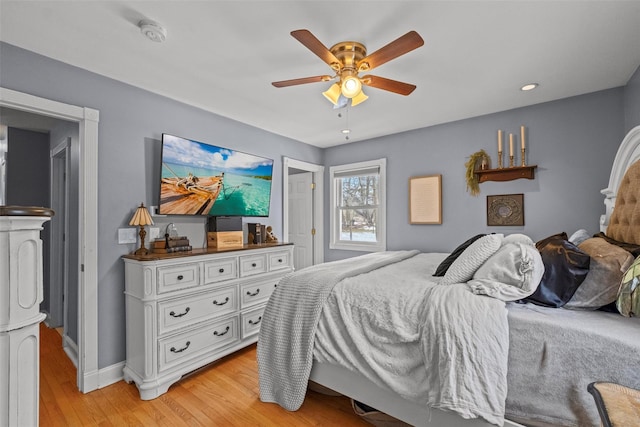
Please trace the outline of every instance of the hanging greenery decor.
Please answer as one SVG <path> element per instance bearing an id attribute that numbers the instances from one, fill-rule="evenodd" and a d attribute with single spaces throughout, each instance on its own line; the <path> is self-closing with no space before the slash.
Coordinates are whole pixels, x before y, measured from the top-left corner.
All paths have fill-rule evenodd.
<path id="1" fill-rule="evenodd" d="M 489 165 L 490 158 L 484 150 L 480 150 L 480 151 L 473 153 L 465 164 L 466 170 L 466 179 L 467 189 L 472 196 L 477 196 L 480 192 L 478 177 L 475 171 L 481 168 L 481 164 Z"/>

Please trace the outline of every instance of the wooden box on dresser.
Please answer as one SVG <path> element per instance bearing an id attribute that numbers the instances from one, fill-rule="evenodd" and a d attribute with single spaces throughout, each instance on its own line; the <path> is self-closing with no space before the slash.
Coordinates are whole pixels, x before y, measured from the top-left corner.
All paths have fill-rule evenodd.
<path id="1" fill-rule="evenodd" d="M 282 277 L 293 270 L 293 244 L 266 244 L 262 245 L 246 245 L 237 248 L 219 249 L 211 248 L 171 254 L 127 255 L 123 257 L 125 265 L 126 333 L 126 364 L 124 368 L 124 380 L 136 383 L 142 400 L 153 399 L 166 392 L 171 385 L 186 374 L 257 341 L 262 314 L 268 299 Z"/>

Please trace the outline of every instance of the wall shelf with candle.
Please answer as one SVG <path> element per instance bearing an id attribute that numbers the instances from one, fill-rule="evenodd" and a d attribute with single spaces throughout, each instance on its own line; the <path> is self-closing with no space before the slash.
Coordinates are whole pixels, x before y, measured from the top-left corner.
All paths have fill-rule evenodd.
<path id="1" fill-rule="evenodd" d="M 509 181 L 523 178 L 530 179 L 535 179 L 535 170 L 538 165 L 532 165 L 530 166 L 523 166 L 503 168 L 496 169 L 476 170 L 475 172 L 478 176 L 478 182 L 480 183 L 488 181 Z"/>
<path id="2" fill-rule="evenodd" d="M 527 166 L 525 161 L 526 151 L 526 128 L 524 125 L 520 127 L 520 148 L 521 166 L 515 166 L 515 156 L 517 148 L 514 149 L 514 138 L 516 137 L 513 133 L 509 133 L 508 148 L 508 167 L 503 167 L 503 139 L 504 135 L 503 130 L 498 130 L 498 169 L 481 169 L 474 171 L 478 178 L 478 183 L 489 181 L 509 181 L 522 178 L 531 179 L 535 179 L 535 171 L 537 165 Z"/>

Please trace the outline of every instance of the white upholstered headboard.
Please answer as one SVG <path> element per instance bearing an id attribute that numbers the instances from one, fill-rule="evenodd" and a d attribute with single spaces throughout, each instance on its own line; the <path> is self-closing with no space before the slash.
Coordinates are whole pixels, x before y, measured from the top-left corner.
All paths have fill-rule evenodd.
<path id="1" fill-rule="evenodd" d="M 608 187 L 600 191 L 605 197 L 604 203 L 605 205 L 605 214 L 600 216 L 600 231 L 605 233 L 609 224 L 610 218 L 614 208 L 619 187 L 626 171 L 631 165 L 640 159 L 640 126 L 635 126 L 624 138 L 617 152 L 612 168 Z"/>

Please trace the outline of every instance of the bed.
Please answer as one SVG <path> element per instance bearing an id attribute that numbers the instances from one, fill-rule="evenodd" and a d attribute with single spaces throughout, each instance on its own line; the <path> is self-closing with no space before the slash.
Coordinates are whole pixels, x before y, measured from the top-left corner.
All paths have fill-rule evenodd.
<path id="1" fill-rule="evenodd" d="M 592 381 L 606 381 L 640 389 L 640 374 L 636 368 L 640 354 L 640 319 L 587 308 L 594 301 L 576 295 L 599 281 L 595 266 L 605 262 L 609 254 L 579 257 L 569 249 L 574 285 L 568 299 L 561 293 L 552 296 L 565 298 L 560 308 L 539 305 L 540 298 L 548 297 L 538 284 L 547 281 L 551 269 L 542 249 L 547 241 L 536 247 L 522 235 L 483 235 L 467 245 L 440 278 L 432 276 L 453 254 L 400 251 L 381 253 L 315 266 L 295 273 L 283 279 L 269 301 L 262 322 L 258 346 L 261 401 L 277 403 L 289 410 L 295 410 L 302 404 L 309 380 L 415 426 L 506 426 L 599 425 L 599 415 L 586 386 Z M 553 243 L 581 239 L 580 248 L 614 242 L 628 242 L 631 247 L 640 245 L 640 185 L 627 182 L 633 170 L 640 180 L 640 125 L 628 133 L 617 152 L 605 197 L 605 213 L 600 220 L 602 236 L 553 237 Z M 620 274 L 636 257 L 617 246 Z"/>

